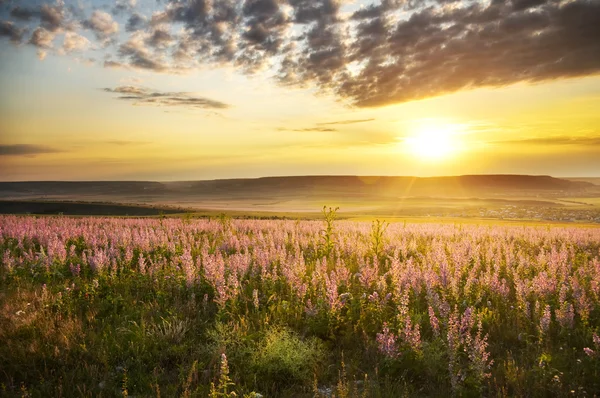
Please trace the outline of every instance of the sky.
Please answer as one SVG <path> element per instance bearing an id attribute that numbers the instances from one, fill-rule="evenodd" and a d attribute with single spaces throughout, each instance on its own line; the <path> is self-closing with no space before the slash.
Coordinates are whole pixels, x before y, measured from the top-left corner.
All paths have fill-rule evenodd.
<path id="1" fill-rule="evenodd" d="M 0 180 L 187 180 L 296 175 L 397 175 L 527 174 L 578 177 L 600 176 L 600 0 L 494 0 L 490 1 L 420 0 L 162 0 L 72 1 L 0 0 Z"/>

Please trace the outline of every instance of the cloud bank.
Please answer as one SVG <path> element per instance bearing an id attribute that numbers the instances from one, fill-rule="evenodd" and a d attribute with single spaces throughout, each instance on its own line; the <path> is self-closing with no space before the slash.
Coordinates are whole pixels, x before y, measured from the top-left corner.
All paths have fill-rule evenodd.
<path id="1" fill-rule="evenodd" d="M 10 2 L 0 3 L 0 35 L 17 45 L 26 42 L 44 51 L 52 51 L 55 36 L 69 31 L 80 36 L 87 31 L 109 53 L 104 66 L 132 68 L 164 73 L 183 73 L 208 66 L 232 66 L 245 73 L 269 73 L 279 84 L 295 86 L 313 86 L 360 107 L 380 106 L 431 97 L 477 87 L 496 87 L 522 82 L 535 82 L 592 75 L 600 73 L 600 2 L 596 0 L 493 0 L 489 1 L 421 0 L 379 0 L 354 10 L 339 0 L 171 0 L 156 3 L 153 10 L 142 9 L 133 2 L 120 2 L 111 10 L 83 9 L 62 2 L 15 6 Z M 75 43 L 73 35 L 64 53 L 84 51 L 87 46 Z"/>

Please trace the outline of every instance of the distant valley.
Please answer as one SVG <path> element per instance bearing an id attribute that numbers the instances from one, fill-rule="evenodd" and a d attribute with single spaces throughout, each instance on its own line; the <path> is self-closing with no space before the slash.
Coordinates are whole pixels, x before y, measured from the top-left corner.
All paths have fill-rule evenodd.
<path id="1" fill-rule="evenodd" d="M 324 176 L 268 177 L 263 178 L 165 182 L 138 181 L 40 182 L 1 182 L 0 190 L 0 213 L 56 214 L 56 202 L 71 202 L 72 206 L 62 207 L 62 214 L 108 214 L 149 215 L 190 212 L 201 213 L 230 212 L 234 215 L 267 216 L 301 214 L 308 217 L 317 216 L 324 205 L 340 207 L 340 214 L 347 217 L 432 217 L 534 219 L 561 221 L 579 221 L 600 222 L 600 179 L 580 178 L 561 179 L 548 176 L 509 175 L 467 175 L 452 177 Z M 105 206 L 109 205 L 129 206 L 121 210 Z M 86 208 L 81 205 L 95 203 Z M 139 206 L 146 210 L 134 210 Z"/>

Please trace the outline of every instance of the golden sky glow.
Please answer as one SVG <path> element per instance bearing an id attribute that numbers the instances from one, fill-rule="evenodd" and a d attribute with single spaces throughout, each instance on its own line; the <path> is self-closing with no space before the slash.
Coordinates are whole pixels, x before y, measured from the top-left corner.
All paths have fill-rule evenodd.
<path id="1" fill-rule="evenodd" d="M 305 84 L 283 82 L 272 77 L 279 58 L 251 73 L 231 63 L 210 63 L 184 67 L 173 61 L 161 71 L 155 63 L 134 64 L 141 52 L 140 31 L 126 32 L 127 15 L 145 10 L 147 16 L 158 15 L 162 9 L 148 9 L 134 2 L 127 14 L 113 13 L 114 25 L 100 25 L 100 14 L 94 14 L 95 2 L 74 31 L 66 22 L 52 31 L 48 21 L 40 20 L 45 30 L 66 39 L 57 38 L 53 47 L 44 47 L 26 37 L 37 26 L 34 18 L 21 28 L 10 3 L 3 3 L 0 21 L 11 21 L 13 32 L 5 28 L 0 45 L 0 165 L 2 180 L 63 180 L 128 179 L 173 180 L 284 175 L 335 174 L 382 175 L 443 175 L 489 173 L 548 174 L 558 176 L 600 176 L 600 61 L 591 60 L 589 72 L 535 79 L 536 83 L 515 80 L 507 73 L 501 82 L 477 85 L 458 83 L 456 76 L 440 76 L 440 91 L 429 94 L 429 83 L 416 87 L 399 76 L 395 87 L 382 86 L 377 92 L 368 92 L 374 83 L 362 83 L 370 75 L 379 85 L 393 60 L 384 60 L 377 71 L 348 60 L 349 76 L 332 70 L 333 82 L 326 86 L 305 68 Z M 340 7 L 339 15 L 349 21 L 367 14 L 378 2 L 352 2 Z M 65 42 L 70 31 L 77 32 L 92 43 L 79 53 L 70 46 L 84 45 L 85 41 Z M 145 45 L 149 47 L 157 26 L 146 27 Z M 158 43 L 152 53 L 158 61 L 163 44 Z M 300 10 L 283 7 L 300 21 Z M 118 67 L 98 60 L 104 58 L 114 63 L 132 62 Z M 23 29 L 21 41 L 16 45 L 16 28 Z M 418 79 L 418 72 L 406 70 L 407 78 Z M 292 22 L 289 34 L 299 28 Z M 31 2 L 31 10 L 40 3 Z"/>

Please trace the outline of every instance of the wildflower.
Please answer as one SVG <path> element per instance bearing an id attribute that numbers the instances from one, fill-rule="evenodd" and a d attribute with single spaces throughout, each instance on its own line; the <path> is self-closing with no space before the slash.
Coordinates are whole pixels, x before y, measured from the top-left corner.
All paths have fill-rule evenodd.
<path id="1" fill-rule="evenodd" d="M 563 302 L 560 307 L 560 308 L 555 311 L 555 316 L 560 325 L 564 328 L 573 328 L 574 322 L 574 312 L 573 305 L 567 302 Z"/>
<path id="2" fill-rule="evenodd" d="M 191 287 L 194 283 L 196 278 L 195 275 L 195 266 L 194 261 L 189 249 L 186 249 L 179 259 L 181 263 L 181 266 L 185 274 L 187 287 Z"/>
<path id="3" fill-rule="evenodd" d="M 316 315 L 318 311 L 316 307 L 313 305 L 311 299 L 307 299 L 305 307 L 305 312 L 308 316 L 312 316 L 311 317 Z"/>
<path id="4" fill-rule="evenodd" d="M 439 322 L 432 307 L 430 305 L 428 309 L 429 313 L 430 323 L 434 334 L 437 338 L 439 335 Z"/>
<path id="5" fill-rule="evenodd" d="M 492 367 L 493 361 L 489 359 L 490 355 L 486 350 L 488 345 L 487 339 L 487 335 L 482 338 L 482 322 L 479 320 L 477 332 L 474 339 L 470 339 L 470 345 L 468 348 L 468 354 L 472 365 L 471 366 L 477 377 L 481 379 L 490 377 L 490 373 L 485 372 Z"/>
<path id="6" fill-rule="evenodd" d="M 338 292 L 338 287 L 336 275 L 333 271 L 330 275 L 325 274 L 325 282 L 327 295 L 329 306 L 332 312 L 336 312 L 341 308 L 342 304 L 339 299 Z"/>
<path id="7" fill-rule="evenodd" d="M 146 273 L 146 262 L 143 254 L 140 254 L 138 262 L 139 270 L 140 274 L 145 275 Z"/>
<path id="8" fill-rule="evenodd" d="M 76 265 L 71 264 L 70 266 L 70 270 L 72 274 L 74 277 L 78 277 L 80 274 L 81 267 L 80 264 L 76 264 Z"/>
<path id="9" fill-rule="evenodd" d="M 415 351 L 419 351 L 421 346 L 420 326 L 418 324 L 413 326 L 410 317 L 406 317 L 405 324 L 402 329 L 402 333 L 404 341 Z"/>
<path id="10" fill-rule="evenodd" d="M 378 344 L 379 351 L 383 353 L 386 357 L 391 358 L 395 358 L 399 356 L 399 354 L 396 341 L 397 337 L 392 333 L 390 331 L 387 323 L 384 323 L 382 333 L 377 333 L 376 340 Z"/>
<path id="11" fill-rule="evenodd" d="M 550 326 L 551 320 L 551 314 L 550 305 L 546 305 L 542 316 L 540 320 L 540 330 L 542 334 L 546 334 L 548 331 Z"/>
<path id="12" fill-rule="evenodd" d="M 346 293 L 342 293 L 339 297 L 340 302 L 344 305 L 349 302 L 352 298 L 352 294 L 348 292 L 344 292 Z"/>
<path id="13" fill-rule="evenodd" d="M 8 270 L 10 273 L 14 268 L 14 259 L 11 255 L 9 250 L 5 250 L 2 261 L 3 264 Z"/>

